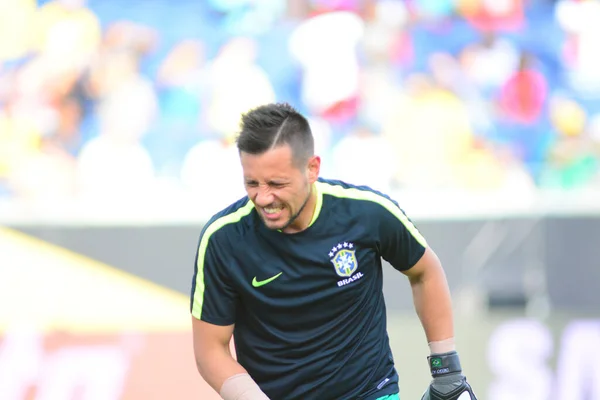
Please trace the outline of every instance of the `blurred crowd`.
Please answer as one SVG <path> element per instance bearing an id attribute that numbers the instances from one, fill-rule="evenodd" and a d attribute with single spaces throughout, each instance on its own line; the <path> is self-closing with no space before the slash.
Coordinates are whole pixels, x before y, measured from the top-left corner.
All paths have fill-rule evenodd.
<path id="1" fill-rule="evenodd" d="M 383 190 L 453 190 L 479 193 L 500 190 L 518 195 L 543 190 L 571 191 L 600 186 L 600 4 L 597 0 L 149 0 L 1 0 L 0 5 L 0 198 L 49 205 L 71 199 L 100 204 L 188 196 L 203 205 L 217 205 L 244 193 L 234 142 L 240 114 L 255 106 L 272 101 L 288 101 L 309 117 L 323 161 L 323 177 L 344 179 Z"/>

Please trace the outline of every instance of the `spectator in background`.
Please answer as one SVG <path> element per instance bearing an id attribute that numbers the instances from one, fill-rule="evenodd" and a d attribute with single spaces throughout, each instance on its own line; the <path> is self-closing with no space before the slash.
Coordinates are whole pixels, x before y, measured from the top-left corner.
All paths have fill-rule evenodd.
<path id="1" fill-rule="evenodd" d="M 476 29 L 480 31 L 508 31 L 517 32 L 525 28 L 527 22 L 525 12 L 525 6 L 526 0 L 461 0 L 457 2 L 457 12 Z"/>
<path id="2" fill-rule="evenodd" d="M 98 99 L 97 110 L 99 121 L 99 136 L 85 143 L 79 155 L 78 164 L 78 187 L 84 200 L 97 202 L 129 200 L 133 203 L 142 200 L 153 191 L 154 170 L 151 158 L 147 150 L 141 145 L 141 140 L 155 120 L 158 108 L 156 95 L 152 83 L 139 72 L 140 54 L 127 46 L 106 54 L 95 68 L 92 78 L 93 89 Z"/>
<path id="3" fill-rule="evenodd" d="M 46 201 L 71 194 L 73 157 L 77 150 L 78 122 L 76 115 L 68 125 L 64 105 L 77 106 L 64 100 L 71 93 L 81 71 L 87 64 L 99 41 L 100 27 L 98 19 L 87 9 L 82 1 L 53 0 L 36 9 L 35 2 L 18 0 L 1 3 L 0 8 L 0 65 L 3 59 L 21 58 L 7 87 L 6 97 L 0 103 L 0 140 L 0 179 L 6 182 L 13 195 L 25 201 Z M 60 147 L 67 144 L 66 136 L 72 147 L 65 152 Z"/>
<path id="4" fill-rule="evenodd" d="M 70 96 L 83 69 L 87 66 L 98 43 L 100 27 L 96 16 L 85 8 L 83 2 L 56 0 L 44 4 L 31 15 L 27 38 L 30 52 L 28 59 L 23 59 L 19 67 L 15 70 L 6 101 L 0 131 L 6 142 L 0 148 L 7 151 L 7 155 L 0 154 L 0 164 L 11 164 L 5 177 L 13 196 L 30 205 L 47 206 L 51 204 L 56 205 L 73 195 L 75 158 L 81 145 L 80 126 L 80 109 L 77 99 Z"/>
<path id="5" fill-rule="evenodd" d="M 343 180 L 353 179 L 358 185 L 366 185 L 377 191 L 390 192 L 393 179 L 394 153 L 387 141 L 377 133 L 367 126 L 359 125 L 352 132 L 341 139 L 332 150 L 332 164 L 336 167 L 331 178 Z"/>
<path id="6" fill-rule="evenodd" d="M 547 80 L 536 65 L 537 59 L 531 54 L 523 52 L 520 58 L 519 67 L 503 86 L 497 100 L 499 114 L 497 124 L 497 139 L 501 145 L 507 144 L 514 152 L 516 157 L 520 159 L 528 168 L 533 177 L 537 178 L 547 147 L 550 136 L 550 129 L 544 122 L 546 114 L 546 106 L 549 88 Z"/>
<path id="7" fill-rule="evenodd" d="M 459 173 L 463 170 L 460 166 L 474 146 L 474 134 L 465 104 L 455 95 L 449 91 L 438 86 L 429 75 L 412 74 L 405 84 L 405 91 L 394 102 L 393 109 L 384 122 L 382 134 L 394 149 L 396 162 L 394 172 L 397 181 L 402 187 L 420 189 L 429 189 L 455 187 L 461 186 Z"/>
<path id="8" fill-rule="evenodd" d="M 60 120 L 59 104 L 64 91 L 69 85 L 69 79 L 61 79 L 70 75 L 58 72 L 53 60 L 42 55 L 34 55 L 24 61 L 10 73 L 11 78 L 5 90 L 2 109 L 0 107 L 0 175 L 15 197 L 34 199 L 37 195 L 36 185 L 52 185 L 53 179 L 59 187 L 61 178 L 55 174 L 54 164 L 49 164 L 45 167 L 34 168 L 39 162 L 43 152 L 43 142 L 57 127 Z M 35 176 L 23 171 L 38 171 Z M 40 187 L 40 192 L 47 192 L 46 188 Z M 63 164 L 57 168 L 64 172 Z"/>
<path id="9" fill-rule="evenodd" d="M 334 11 L 307 18 L 300 23 L 292 33 L 289 40 L 290 51 L 295 59 L 302 65 L 303 71 L 301 86 L 301 99 L 311 114 L 331 120 L 341 119 L 345 121 L 356 113 L 357 98 L 359 90 L 359 74 L 360 68 L 356 48 L 363 35 L 364 29 L 364 22 L 359 16 L 351 12 L 343 11 Z"/>
<path id="10" fill-rule="evenodd" d="M 600 160 L 592 138 L 593 125 L 588 124 L 588 118 L 581 106 L 571 99 L 559 96 L 555 96 L 552 100 L 550 109 L 552 125 L 557 134 L 552 144 L 545 167 L 541 174 L 540 185 L 545 188 L 568 190 L 584 188 L 597 183 L 598 174 L 600 170 Z"/>
<path id="11" fill-rule="evenodd" d="M 321 165 L 321 170 L 323 175 L 334 176 L 336 169 L 333 159 L 330 155 L 333 150 L 332 138 L 333 136 L 333 129 L 331 123 L 322 117 L 307 115 L 306 117 L 309 123 L 313 135 L 315 154 L 320 154 L 322 158 Z"/>
<path id="12" fill-rule="evenodd" d="M 443 20 L 453 15 L 456 7 L 456 0 L 413 0 L 406 2 L 411 4 L 412 12 L 422 21 L 438 21 Z"/>
<path id="13" fill-rule="evenodd" d="M 125 90 L 144 91 L 152 102 L 155 96 L 152 81 L 141 74 L 141 65 L 145 58 L 149 54 L 157 39 L 155 32 L 147 27 L 127 21 L 122 21 L 110 25 L 107 29 L 100 45 L 95 51 L 93 59 L 87 72 L 85 86 L 89 96 L 93 101 L 102 102 L 109 98 L 112 94 Z"/>
<path id="14" fill-rule="evenodd" d="M 26 56 L 31 49 L 32 41 L 31 27 L 34 26 L 34 20 L 36 13 L 36 0 L 10 0 L 8 1 L 0 1 L 0 68 L 3 60 L 15 60 Z"/>
<path id="15" fill-rule="evenodd" d="M 36 151 L 25 157 L 14 168 L 10 177 L 10 184 L 15 196 L 31 207 L 46 207 L 51 206 L 55 210 L 67 206 L 76 193 L 75 180 L 76 159 L 78 155 L 82 144 L 79 132 L 79 126 L 81 118 L 81 109 L 77 99 L 70 97 L 63 97 L 56 106 L 56 119 L 48 130 L 41 135 Z"/>
<path id="16" fill-rule="evenodd" d="M 25 158 L 15 167 L 10 176 L 9 182 L 15 198 L 32 209 L 51 209 L 55 211 L 69 207 L 70 201 L 75 195 L 75 176 L 76 158 L 61 147 L 54 137 L 43 137 L 38 151 Z"/>
<path id="17" fill-rule="evenodd" d="M 61 99 L 63 82 L 61 78 L 65 76 L 56 70 L 51 60 L 43 56 L 32 56 L 20 65 L 15 72 L 10 95 L 10 101 L 16 114 L 28 119 L 34 124 L 39 135 L 44 135 L 54 128 L 57 120 L 57 102 Z"/>
<path id="18" fill-rule="evenodd" d="M 125 20 L 111 23 L 107 26 L 99 46 L 96 50 L 89 64 L 80 76 L 78 81 L 73 89 L 73 95 L 78 98 L 82 106 L 82 118 L 81 135 L 86 142 L 98 135 L 98 105 L 102 103 L 111 91 L 122 86 L 125 80 L 149 93 L 149 102 L 155 102 L 154 83 L 140 73 L 141 66 L 153 49 L 157 41 L 157 35 L 154 30 L 145 26 Z M 130 65 L 133 70 L 131 74 L 123 73 L 123 69 L 126 64 Z"/>
<path id="19" fill-rule="evenodd" d="M 34 155 L 39 151 L 42 133 L 39 126 L 27 111 L 27 109 L 18 105 L 14 89 L 5 100 L 2 108 L 0 108 L 0 180 L 6 188 L 5 190 L 14 191 L 14 181 L 13 174 L 26 160 Z"/>
<path id="20" fill-rule="evenodd" d="M 206 118 L 205 113 L 210 99 L 209 94 L 210 76 L 205 67 L 205 51 L 203 43 L 198 40 L 187 39 L 176 43 L 159 66 L 156 81 L 160 112 L 160 117 L 144 142 L 151 153 L 159 175 L 171 178 L 178 176 L 182 161 L 186 154 L 197 141 L 207 136 Z"/>
<path id="21" fill-rule="evenodd" d="M 229 40 L 221 47 L 217 56 L 208 63 L 207 72 L 210 77 L 210 97 L 207 111 L 204 115 L 207 119 L 206 123 L 212 134 L 223 137 L 227 137 L 237 131 L 239 118 L 242 113 L 259 105 L 275 101 L 275 92 L 268 75 L 256 62 L 257 50 L 257 44 L 253 39 L 245 37 L 234 37 Z"/>
<path id="22" fill-rule="evenodd" d="M 462 67 L 467 75 L 478 88 L 485 97 L 496 96 L 498 91 L 509 79 L 517 69 L 519 62 L 519 52 L 512 42 L 499 36 L 496 32 L 485 32 L 481 34 L 481 40 L 468 45 L 463 48 L 459 57 Z"/>
<path id="23" fill-rule="evenodd" d="M 135 128 L 126 124 L 119 126 L 114 120 L 137 119 L 132 124 L 140 124 L 140 114 L 129 116 L 127 102 L 121 103 L 111 103 L 111 109 L 106 109 L 101 112 L 101 134 L 85 144 L 79 156 L 77 166 L 77 188 L 79 197 L 88 204 L 107 205 L 133 205 L 143 201 L 148 196 L 153 194 L 154 172 L 151 158 L 147 150 L 139 144 L 139 131 Z"/>
<path id="24" fill-rule="evenodd" d="M 381 122 L 388 113 L 392 112 L 393 99 L 401 82 L 401 74 L 411 64 L 412 50 L 406 25 L 408 16 L 406 7 L 402 2 L 392 1 L 377 2 L 372 16 L 365 25 L 364 35 L 359 43 L 361 66 L 359 73 L 359 81 L 358 94 L 360 101 L 358 112 L 359 119 L 380 130 Z"/>
<path id="25" fill-rule="evenodd" d="M 247 35 L 251 36 L 264 34 L 269 31 L 285 11 L 286 1 L 276 0 L 203 0 L 209 7 L 223 16 L 222 26 L 228 32 L 233 35 Z"/>
<path id="26" fill-rule="evenodd" d="M 53 152 L 61 153 L 66 156 L 77 157 L 83 144 L 82 138 L 80 134 L 80 130 L 82 115 L 82 109 L 78 99 L 72 96 L 66 96 L 61 98 L 57 106 L 57 119 L 53 128 L 47 133 L 43 139 L 44 146 L 49 148 Z"/>
<path id="27" fill-rule="evenodd" d="M 432 54 L 429 58 L 428 66 L 433 80 L 437 86 L 457 96 L 464 104 L 468 112 L 474 135 L 486 141 L 488 135 L 493 129 L 493 117 L 489 103 L 485 97 L 481 92 L 480 87 L 471 78 L 462 67 L 458 59 L 448 53 L 440 52 Z"/>
<path id="28" fill-rule="evenodd" d="M 4 109 L 0 111 L 0 181 L 4 180 L 13 197 L 29 207 L 45 207 L 63 204 L 64 200 L 73 195 L 73 184 L 74 156 L 68 152 L 64 146 L 67 145 L 67 131 L 70 135 L 76 127 L 76 115 L 66 116 L 62 109 L 57 111 L 57 115 L 45 124 L 34 118 L 27 103 L 20 102 L 18 98 L 13 97 L 8 99 Z M 52 131 L 53 127 L 61 130 Z M 67 124 L 67 118 L 72 118 Z"/>
<path id="29" fill-rule="evenodd" d="M 242 179 L 242 174 L 238 151 L 234 143 L 234 135 L 213 139 L 206 139 L 199 142 L 187 153 L 182 163 L 181 176 L 181 181 L 185 191 L 190 194 L 194 201 L 202 207 L 202 212 L 208 216 L 217 211 L 224 201 L 235 201 L 245 195 L 244 185 Z"/>
<path id="30" fill-rule="evenodd" d="M 334 12 L 345 11 L 352 12 L 357 14 L 363 16 L 361 12 L 364 8 L 365 4 L 370 4 L 374 0 L 304 0 L 309 11 L 307 17 Z"/>
<path id="31" fill-rule="evenodd" d="M 521 55 L 517 69 L 503 85 L 499 97 L 499 106 L 502 119 L 521 125 L 532 126 L 541 119 L 548 92 L 548 85 L 546 80 L 542 73 L 536 68 L 534 56 L 524 51 Z"/>
<path id="32" fill-rule="evenodd" d="M 518 190 L 524 196 L 533 188 L 533 183 L 526 170 L 522 168 L 520 161 L 501 148 L 495 147 L 488 135 L 493 131 L 493 115 L 484 97 L 460 67 L 459 61 L 448 53 L 433 53 L 429 59 L 429 68 L 433 82 L 439 88 L 455 95 L 464 105 L 468 113 L 473 136 L 471 145 L 466 148 L 463 158 L 455 164 L 456 176 L 455 188 L 472 191 L 494 191 L 498 197 L 501 191 L 507 191 L 510 196 L 514 190 Z"/>
<path id="33" fill-rule="evenodd" d="M 555 17 L 558 24 L 566 34 L 566 40 L 560 54 L 564 66 L 566 70 L 569 82 L 572 88 L 584 97 L 600 99 L 600 54 L 598 50 L 598 43 L 600 39 L 600 2 L 596 0 L 581 1 L 577 0 L 558 0 L 555 7 Z"/>
<path id="34" fill-rule="evenodd" d="M 36 14 L 35 23 L 31 26 L 34 36 L 34 49 L 45 56 L 58 66 L 78 69 L 86 66 L 90 58 L 95 52 L 101 40 L 101 29 L 100 22 L 95 14 L 86 7 L 86 0 L 51 0 L 40 7 Z"/>

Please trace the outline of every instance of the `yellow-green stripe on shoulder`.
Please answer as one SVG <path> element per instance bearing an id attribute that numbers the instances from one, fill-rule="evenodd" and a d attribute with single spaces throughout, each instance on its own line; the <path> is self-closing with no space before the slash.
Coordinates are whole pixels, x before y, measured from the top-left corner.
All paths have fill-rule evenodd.
<path id="1" fill-rule="evenodd" d="M 371 190 L 361 189 L 353 187 L 346 187 L 325 182 L 318 181 L 317 184 L 321 193 L 341 198 L 347 198 L 374 202 L 382 206 L 399 220 L 411 234 L 423 247 L 427 247 L 427 243 L 425 239 L 415 226 L 395 203 L 388 198 Z"/>
<path id="2" fill-rule="evenodd" d="M 200 240 L 196 266 L 197 270 L 195 278 L 195 286 L 193 294 L 193 298 L 192 315 L 198 319 L 201 319 L 204 297 L 205 286 L 204 277 L 204 264 L 206 252 L 209 240 L 214 233 L 226 225 L 238 222 L 252 211 L 253 207 L 253 204 L 249 199 L 244 206 L 229 214 L 220 217 L 211 222 L 204 231 Z"/>

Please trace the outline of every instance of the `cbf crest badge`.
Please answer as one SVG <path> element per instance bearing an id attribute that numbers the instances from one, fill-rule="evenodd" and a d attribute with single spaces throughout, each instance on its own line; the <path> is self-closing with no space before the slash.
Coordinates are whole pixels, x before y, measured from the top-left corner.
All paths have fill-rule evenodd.
<path id="1" fill-rule="evenodd" d="M 354 243 L 344 242 L 333 247 L 329 253 L 330 260 L 333 264 L 336 272 L 340 277 L 349 277 L 357 270 L 358 266 L 357 257 L 356 259 Z"/>

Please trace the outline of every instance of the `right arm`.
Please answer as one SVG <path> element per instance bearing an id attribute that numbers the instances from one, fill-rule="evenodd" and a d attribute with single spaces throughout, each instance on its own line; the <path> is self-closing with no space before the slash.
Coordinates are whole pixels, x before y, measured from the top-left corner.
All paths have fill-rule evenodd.
<path id="1" fill-rule="evenodd" d="M 225 254 L 221 253 L 219 249 L 226 247 L 213 236 L 216 231 L 211 231 L 209 227 L 203 234 L 200 241 L 197 255 L 191 306 L 194 354 L 198 371 L 204 380 L 225 400 L 268 400 L 268 398 L 245 370 L 233 357 L 230 350 L 230 345 L 234 327 L 238 294 L 235 285 L 227 271 L 228 261 Z"/>
<path id="2" fill-rule="evenodd" d="M 230 343 L 232 336 L 234 325 L 224 326 L 213 325 L 192 316 L 193 341 L 194 353 L 197 367 L 200 374 L 203 378 L 216 392 L 220 393 L 224 382 L 229 378 L 237 374 L 248 373 L 233 357 L 230 350 Z"/>

